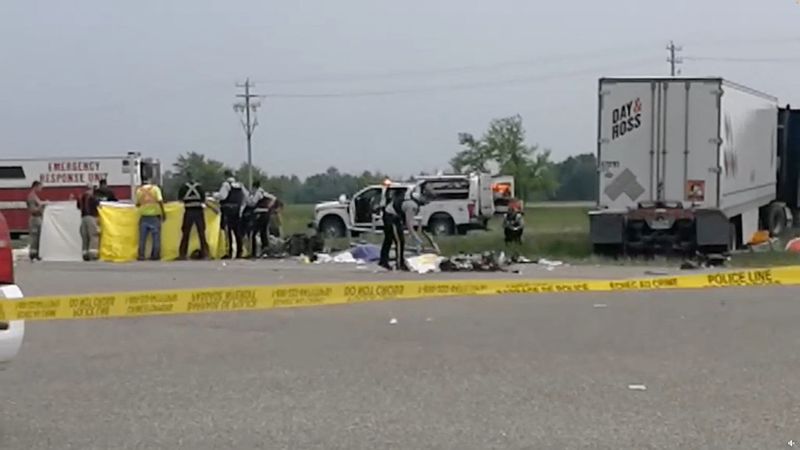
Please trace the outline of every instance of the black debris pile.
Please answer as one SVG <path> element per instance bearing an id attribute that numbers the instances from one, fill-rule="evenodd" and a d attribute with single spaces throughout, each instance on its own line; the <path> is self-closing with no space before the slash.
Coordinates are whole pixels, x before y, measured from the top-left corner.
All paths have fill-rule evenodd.
<path id="1" fill-rule="evenodd" d="M 694 258 L 685 260 L 680 267 L 681 270 L 698 270 L 704 268 L 722 267 L 726 265 L 730 258 L 731 257 L 721 254 L 697 254 Z"/>
<path id="2" fill-rule="evenodd" d="M 440 263 L 440 270 L 444 272 L 489 272 L 506 271 L 508 266 L 508 262 L 505 257 L 504 253 L 486 252 L 479 254 L 461 254 L 446 258 Z"/>

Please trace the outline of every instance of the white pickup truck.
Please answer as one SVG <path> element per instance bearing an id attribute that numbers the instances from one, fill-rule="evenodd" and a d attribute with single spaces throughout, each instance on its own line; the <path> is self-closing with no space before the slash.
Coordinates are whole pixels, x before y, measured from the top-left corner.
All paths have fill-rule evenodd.
<path id="1" fill-rule="evenodd" d="M 428 195 L 428 203 L 421 208 L 419 216 L 422 226 L 434 235 L 466 234 L 470 229 L 485 229 L 488 222 L 495 212 L 491 175 L 443 175 L 423 177 L 411 183 L 391 183 L 388 189 L 424 189 Z M 338 201 L 324 202 L 316 205 L 314 223 L 316 229 L 327 237 L 345 237 L 349 231 L 352 235 L 367 232 L 380 232 L 382 225 L 382 218 L 379 212 L 385 186 L 381 185 L 373 185 L 365 188 L 355 194 L 351 200 L 342 195 Z"/>
<path id="2" fill-rule="evenodd" d="M 17 300 L 23 297 L 21 290 L 14 283 L 14 259 L 9 230 L 4 216 L 0 213 L 0 301 Z M 17 355 L 21 347 L 24 335 L 24 321 L 0 321 L 0 370 L 4 369 Z"/>

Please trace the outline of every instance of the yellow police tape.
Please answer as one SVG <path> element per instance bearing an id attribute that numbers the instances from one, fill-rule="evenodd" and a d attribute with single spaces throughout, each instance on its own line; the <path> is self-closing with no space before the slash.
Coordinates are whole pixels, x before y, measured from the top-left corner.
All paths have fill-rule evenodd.
<path id="1" fill-rule="evenodd" d="M 471 296 L 618 291 L 637 291 L 751 286 L 781 286 L 800 285 L 800 265 L 780 268 L 621 280 L 460 280 L 365 282 L 238 287 L 109 293 L 103 294 L 32 297 L 20 301 L 0 300 L 0 320 L 37 320 L 134 317 L 177 314 L 264 310 L 275 308 L 289 308 L 357 303 L 377 301 L 458 296 Z"/>

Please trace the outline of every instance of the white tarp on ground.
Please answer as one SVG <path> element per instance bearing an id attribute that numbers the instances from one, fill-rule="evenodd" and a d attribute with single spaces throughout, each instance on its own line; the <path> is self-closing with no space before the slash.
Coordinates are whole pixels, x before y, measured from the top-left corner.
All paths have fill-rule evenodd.
<path id="1" fill-rule="evenodd" d="M 74 201 L 67 202 L 49 202 L 45 208 L 43 218 L 43 222 L 40 239 L 39 256 L 46 261 L 82 261 L 82 254 L 80 230 L 81 217 Z"/>

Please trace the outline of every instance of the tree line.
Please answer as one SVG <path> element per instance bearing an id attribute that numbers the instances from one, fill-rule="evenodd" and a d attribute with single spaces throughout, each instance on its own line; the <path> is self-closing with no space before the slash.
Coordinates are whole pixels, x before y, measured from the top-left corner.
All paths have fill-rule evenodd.
<path id="1" fill-rule="evenodd" d="M 528 145 L 525 141 L 525 131 L 520 116 L 492 120 L 485 134 L 478 138 L 468 134 L 459 134 L 459 141 L 463 148 L 450 160 L 453 171 L 459 173 L 475 171 L 498 173 L 515 176 L 517 196 L 527 201 L 594 201 L 596 194 L 596 160 L 594 154 L 580 154 L 556 163 L 550 162 L 550 150 L 542 150 L 536 145 Z M 324 172 L 302 179 L 295 175 L 269 175 L 260 168 L 253 166 L 253 181 L 259 181 L 263 187 L 289 204 L 306 204 L 335 199 L 340 194 L 351 196 L 365 186 L 380 183 L 388 177 L 384 174 L 366 171 L 356 175 L 343 173 L 333 166 Z M 196 152 L 189 152 L 179 157 L 164 174 L 162 182 L 166 198 L 174 200 L 181 185 L 187 181 L 189 173 L 209 191 L 217 189 L 224 180 L 225 170 L 232 170 L 239 181 L 248 180 L 248 168 L 245 163 L 236 169 Z"/>

